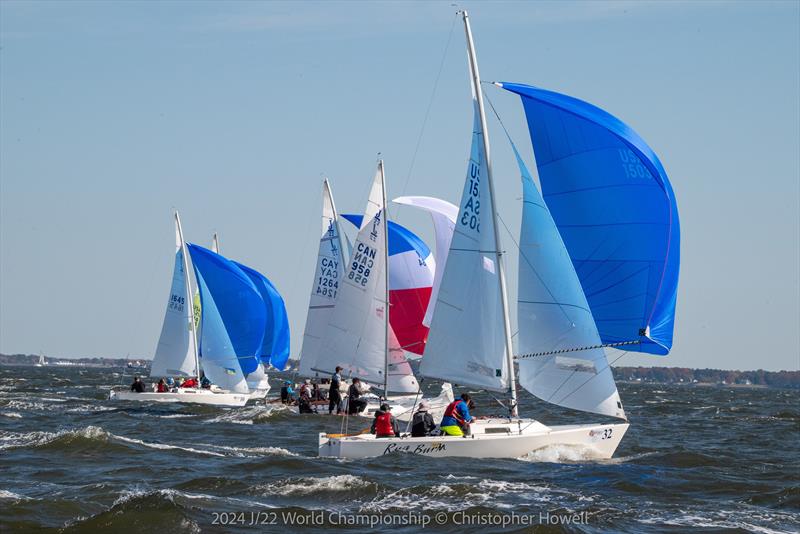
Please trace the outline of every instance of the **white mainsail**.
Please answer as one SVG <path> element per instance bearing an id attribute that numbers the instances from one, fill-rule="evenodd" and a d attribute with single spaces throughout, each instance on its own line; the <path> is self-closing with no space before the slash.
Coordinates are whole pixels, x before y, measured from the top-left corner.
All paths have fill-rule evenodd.
<path id="1" fill-rule="evenodd" d="M 583 347 L 600 347 L 601 340 L 579 279 L 553 219 L 539 191 L 512 142 L 512 147 L 520 170 L 523 188 L 523 212 L 519 245 L 518 323 L 519 327 L 518 350 L 523 357 L 519 359 L 519 383 L 536 396 L 548 402 L 573 409 L 624 418 L 625 416 L 610 367 L 603 349 L 574 350 Z M 524 354 L 551 353 L 525 358 Z"/>
<path id="2" fill-rule="evenodd" d="M 323 187 L 322 235 L 321 235 L 315 272 L 312 287 L 300 358 L 299 373 L 305 376 L 317 376 L 321 372 L 332 372 L 327 363 L 325 354 L 321 352 L 322 342 L 331 313 L 334 308 L 339 292 L 344 264 L 344 253 L 337 214 L 329 182 L 325 178 Z"/>
<path id="3" fill-rule="evenodd" d="M 418 387 L 408 364 L 397 364 L 402 353 L 395 338 L 394 349 L 386 344 L 395 336 L 390 332 L 388 321 L 386 272 L 387 254 L 387 226 L 385 214 L 385 184 L 382 160 L 376 172 L 361 226 L 358 233 L 346 273 L 340 284 L 335 307 L 329 318 L 321 346 L 324 361 L 318 361 L 316 370 L 331 373 L 338 364 L 344 369 L 344 376 L 358 378 L 380 386 L 388 382 L 387 391 L 417 391 Z M 387 369 L 391 375 L 391 380 L 387 379 Z"/>
<path id="4" fill-rule="evenodd" d="M 187 263 L 184 258 L 185 251 L 179 217 L 176 211 L 175 216 L 175 226 L 176 248 L 172 285 L 160 336 L 150 372 L 151 377 L 174 376 L 197 376 L 197 358 L 195 338 L 192 328 L 192 294 L 185 270 Z"/>
<path id="5" fill-rule="evenodd" d="M 447 201 L 432 197 L 420 196 L 405 196 L 394 199 L 394 203 L 413 206 L 429 212 L 433 221 L 435 237 L 435 256 L 438 268 L 435 269 L 431 295 L 425 315 L 422 322 L 424 326 L 430 327 L 441 282 L 448 253 L 454 232 L 455 224 L 459 211 L 458 207 Z"/>
<path id="6" fill-rule="evenodd" d="M 491 213 L 491 193 L 487 179 L 487 161 L 483 145 L 483 134 L 476 101 L 470 160 L 454 232 L 445 263 L 425 352 L 420 369 L 423 375 L 452 381 L 461 384 L 469 384 L 497 391 L 505 391 L 508 387 L 508 370 L 502 306 L 497 263 L 497 246 Z"/>

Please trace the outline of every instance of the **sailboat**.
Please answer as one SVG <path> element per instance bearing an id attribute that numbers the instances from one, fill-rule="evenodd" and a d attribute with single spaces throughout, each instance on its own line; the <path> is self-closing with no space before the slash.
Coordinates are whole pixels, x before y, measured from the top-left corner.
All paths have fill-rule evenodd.
<path id="1" fill-rule="evenodd" d="M 359 378 L 362 382 L 382 388 L 384 398 L 393 408 L 393 414 L 401 419 L 410 418 L 412 408 L 419 399 L 420 388 L 390 322 L 390 312 L 387 306 L 391 300 L 387 270 L 389 262 L 389 232 L 385 215 L 385 183 L 383 162 L 380 161 L 373 182 L 366 211 L 359 221 L 359 230 L 348 265 L 344 267 L 344 249 L 342 245 L 342 234 L 328 181 L 323 183 L 323 207 L 322 234 L 300 361 L 300 373 L 309 376 L 330 376 L 338 365 L 343 368 L 342 376 L 346 379 Z M 430 401 L 433 410 L 443 410 L 452 399 L 452 388 L 446 383 L 440 395 Z M 371 417 L 383 399 L 375 394 L 365 396 L 368 405 L 362 416 Z"/>
<path id="2" fill-rule="evenodd" d="M 512 142 L 523 186 L 523 214 L 520 238 L 518 313 L 519 338 L 518 355 L 513 355 L 502 246 L 500 242 L 483 96 L 468 16 L 462 12 L 468 48 L 474 111 L 471 155 L 456 223 L 435 306 L 427 347 L 420 369 L 422 375 L 509 394 L 508 417 L 475 420 L 468 436 L 374 438 L 371 434 L 342 437 L 319 434 L 319 456 L 358 458 L 401 452 L 433 456 L 518 458 L 548 446 L 581 447 L 585 458 L 611 458 L 629 427 L 604 349 L 610 347 L 665 355 L 671 347 L 678 274 L 679 230 L 675 198 L 659 159 L 633 130 L 604 111 L 572 97 L 519 84 L 502 83 L 497 85 L 522 96 L 546 203 Z M 515 362 L 519 363 L 519 382 L 527 391 L 547 402 L 572 409 L 617 418 L 625 422 L 550 426 L 518 415 Z"/>
<path id="3" fill-rule="evenodd" d="M 45 357 L 43 353 L 40 353 L 38 360 L 34 365 L 36 367 L 43 367 L 47 365 L 47 363 Z"/>
<path id="4" fill-rule="evenodd" d="M 231 406 L 242 406 L 247 403 L 250 393 L 244 375 L 255 369 L 259 363 L 256 354 L 262 342 L 266 319 L 263 300 L 248 276 L 229 260 L 207 249 L 184 241 L 179 214 L 175 211 L 175 230 L 176 246 L 172 285 L 158 344 L 150 372 L 150 377 L 199 377 L 202 370 L 213 385 L 208 389 L 199 387 L 175 388 L 167 392 L 135 392 L 122 388 L 115 388 L 110 391 L 110 399 L 147 402 L 174 402 Z M 202 319 L 196 322 L 193 302 L 195 293 L 192 286 L 190 262 L 193 268 L 201 303 Z"/>

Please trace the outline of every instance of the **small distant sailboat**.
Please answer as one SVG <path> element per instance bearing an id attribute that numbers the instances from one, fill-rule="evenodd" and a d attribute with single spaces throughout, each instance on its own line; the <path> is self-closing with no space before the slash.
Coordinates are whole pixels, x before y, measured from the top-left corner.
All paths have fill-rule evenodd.
<path id="1" fill-rule="evenodd" d="M 471 155 L 455 227 L 435 305 L 427 347 L 420 368 L 421 375 L 509 394 L 509 417 L 475 420 L 468 436 L 375 438 L 372 434 L 343 437 L 319 434 L 319 456 L 356 458 L 403 452 L 439 457 L 447 456 L 517 458 L 548 446 L 579 446 L 587 458 L 611 458 L 629 426 L 604 349 L 608 347 L 665 355 L 671 349 L 679 264 L 679 224 L 674 195 L 662 165 L 647 144 L 625 124 L 598 108 L 568 96 L 523 85 L 503 83 L 497 85 L 522 96 L 544 195 L 540 193 L 512 142 L 523 185 L 523 215 L 519 241 L 518 325 L 519 333 L 518 355 L 513 355 L 502 247 L 500 243 L 483 98 L 468 15 L 462 11 L 472 84 L 474 119 Z M 626 422 L 550 426 L 518 416 L 515 359 L 519 364 L 519 384 L 545 402 L 581 411 L 619 418 Z"/>
<path id="2" fill-rule="evenodd" d="M 42 367 L 47 366 L 47 362 L 43 353 L 40 353 L 38 360 L 34 365 L 36 367 Z"/>

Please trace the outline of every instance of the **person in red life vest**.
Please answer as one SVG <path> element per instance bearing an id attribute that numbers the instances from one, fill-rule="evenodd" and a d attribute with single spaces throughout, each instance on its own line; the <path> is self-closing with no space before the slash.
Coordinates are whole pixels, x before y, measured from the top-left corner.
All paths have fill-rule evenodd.
<path id="1" fill-rule="evenodd" d="M 381 404 L 380 409 L 375 412 L 375 418 L 373 421 L 370 432 L 376 435 L 377 438 L 400 436 L 399 426 L 397 422 L 390 412 L 390 408 L 388 404 Z"/>
<path id="2" fill-rule="evenodd" d="M 190 377 L 183 382 L 180 387 L 185 388 L 197 388 L 198 386 L 198 382 L 195 377 Z"/>
<path id="3" fill-rule="evenodd" d="M 469 435 L 469 424 L 474 420 L 469 412 L 469 404 L 471 400 L 470 394 L 461 394 L 461 398 L 449 404 L 445 410 L 440 426 L 441 431 L 450 436 L 460 436 Z"/>
<path id="4" fill-rule="evenodd" d="M 156 392 L 161 393 L 168 392 L 169 390 L 166 384 L 165 378 L 161 378 L 158 383 L 156 388 Z"/>

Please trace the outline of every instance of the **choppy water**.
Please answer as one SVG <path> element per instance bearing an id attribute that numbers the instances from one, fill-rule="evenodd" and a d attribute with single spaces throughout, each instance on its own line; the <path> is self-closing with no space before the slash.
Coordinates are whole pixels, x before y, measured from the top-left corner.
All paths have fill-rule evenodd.
<path id="1" fill-rule="evenodd" d="M 326 531 L 340 529 L 404 532 L 433 531 L 527 532 L 533 531 L 558 532 L 682 532 L 693 528 L 711 531 L 788 532 L 800 531 L 800 408 L 797 391 L 620 384 L 621 394 L 632 424 L 613 461 L 585 461 L 579 449 L 549 449 L 518 460 L 435 459 L 397 455 L 359 462 L 316 457 L 317 431 L 340 431 L 339 418 L 294 415 L 279 407 L 257 406 L 227 409 L 183 405 L 148 406 L 107 401 L 107 389 L 121 380 L 114 371 L 101 369 L 0 367 L 0 531 L 53 530 L 91 533 L 99 529 L 174 532 Z M 537 417 L 545 423 L 592 422 L 598 419 L 547 406 L 526 394 L 521 404 L 523 414 Z M 478 394 L 479 415 L 497 412 L 490 397 Z M 577 524 L 553 524 L 573 517 Z"/>

